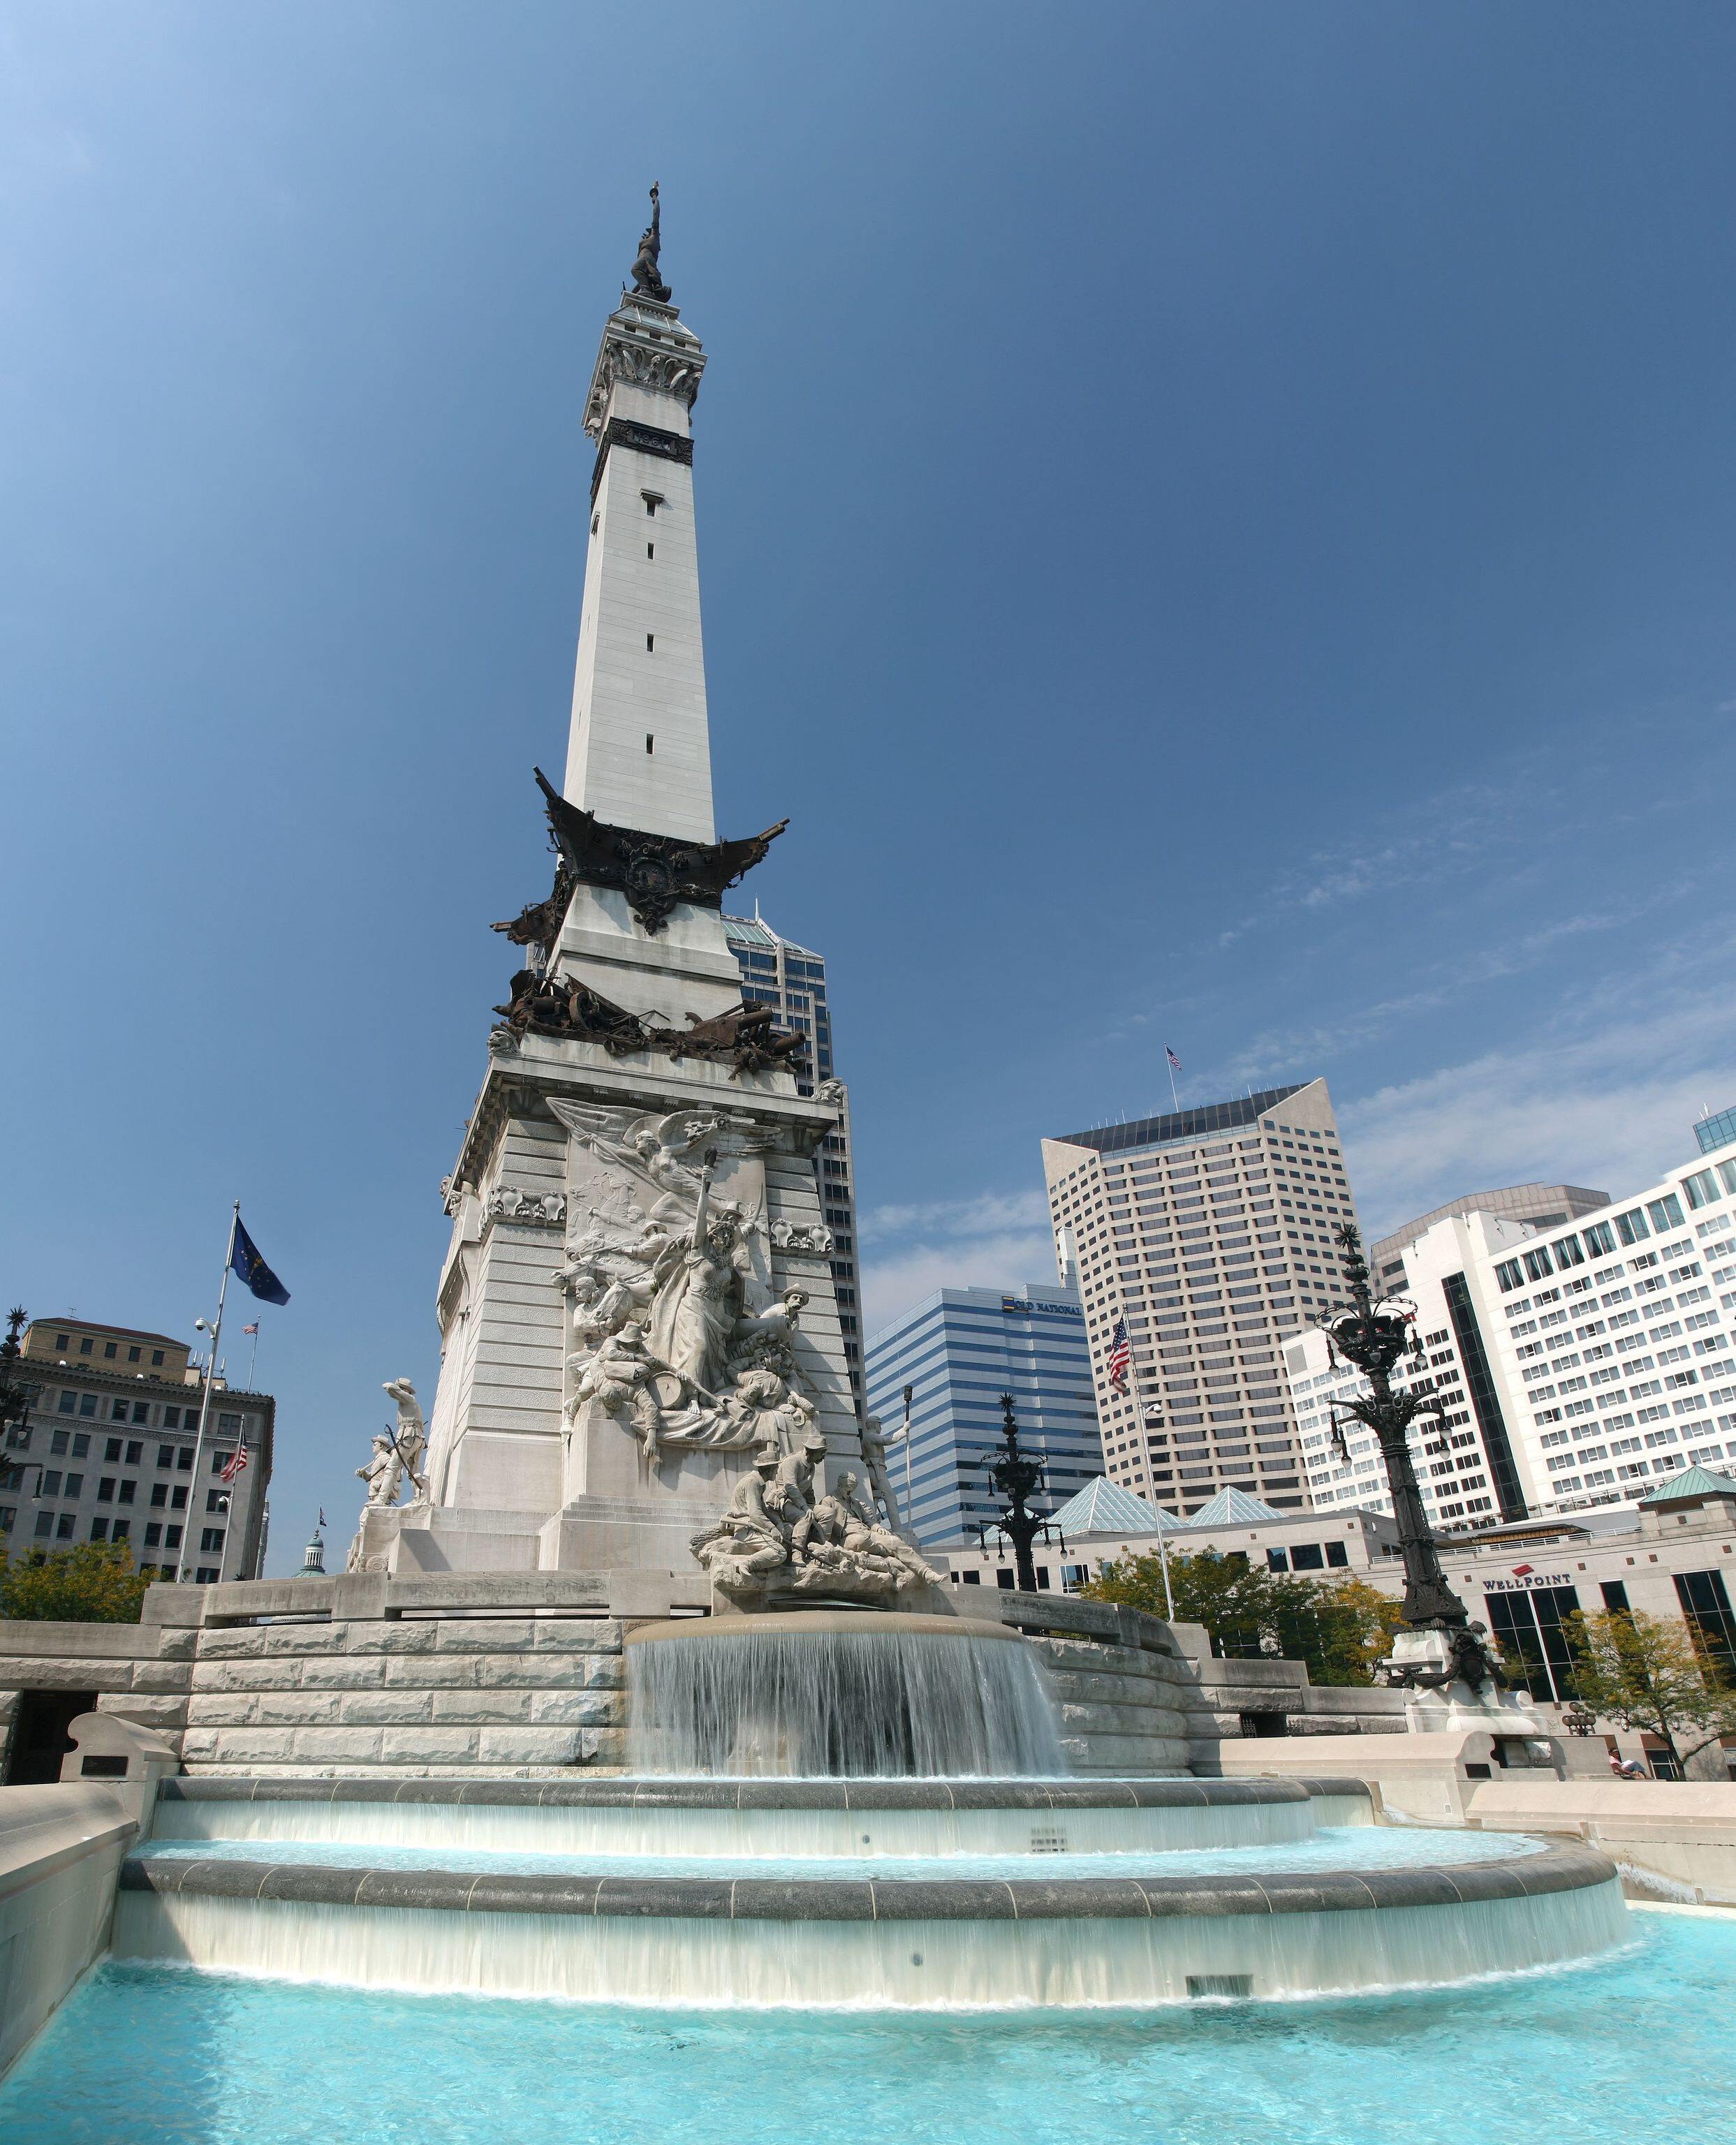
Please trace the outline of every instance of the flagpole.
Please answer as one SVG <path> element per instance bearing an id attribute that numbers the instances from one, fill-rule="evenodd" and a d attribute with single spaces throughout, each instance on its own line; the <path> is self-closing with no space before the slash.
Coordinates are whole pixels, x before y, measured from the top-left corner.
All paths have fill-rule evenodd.
<path id="1" fill-rule="evenodd" d="M 1157 1528 L 1160 1556 L 1166 1605 L 1166 1620 L 1172 1625 L 1175 1620 L 1175 1610 L 1170 1571 L 1166 1552 L 1166 1529 L 1163 1516 L 1160 1506 Z"/>
<path id="2" fill-rule="evenodd" d="M 252 1335 L 252 1346 L 250 1360 L 247 1389 L 250 1392 L 256 1389 L 254 1383 L 256 1369 L 256 1359 L 259 1337 L 256 1321 Z"/>
<path id="3" fill-rule="evenodd" d="M 1179 1115 L 1179 1101 L 1175 1075 L 1175 1067 L 1169 1047 L 1166 1043 L 1165 1048 L 1166 1063 L 1172 1093 L 1172 1108 Z"/>
<path id="4" fill-rule="evenodd" d="M 232 1205 L 231 1221 L 221 1283 L 216 1323 L 212 1329 L 194 1453 L 192 1476 L 182 1543 L 182 1559 L 177 1575 L 183 1580 L 196 1567 L 192 1561 L 191 1537 L 195 1520 L 197 1494 L 202 1485 L 201 1467 L 206 1433 L 228 1280 L 232 1264 L 239 1215 L 238 1199 Z"/>

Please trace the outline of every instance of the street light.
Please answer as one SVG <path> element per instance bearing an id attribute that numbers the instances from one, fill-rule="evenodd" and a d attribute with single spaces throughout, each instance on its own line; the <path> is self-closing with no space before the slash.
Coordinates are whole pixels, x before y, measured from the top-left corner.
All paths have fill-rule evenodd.
<path id="1" fill-rule="evenodd" d="M 1020 1451 L 1012 1395 L 1001 1395 L 1003 1419 L 1002 1446 L 990 1452 L 984 1462 L 992 1489 L 1005 1500 L 995 1530 L 1012 1542 L 1017 1577 L 1021 1591 L 1037 1591 L 1035 1568 L 1031 1552 L 1032 1541 L 1041 1534 L 1047 1545 L 1053 1542 L 1049 1520 L 1029 1510 L 1027 1501 L 1032 1494 L 1047 1488 L 1043 1466 Z M 977 1531 L 986 1554 L 987 1523 L 979 1523 Z M 1067 1553 L 1064 1535 L 1059 1540 L 1062 1554 Z"/>
<path id="2" fill-rule="evenodd" d="M 1405 1355 L 1420 1363 L 1424 1355 L 1414 1305 L 1400 1296 L 1375 1297 L 1358 1229 L 1346 1222 L 1336 1232 L 1350 1299 L 1323 1321 L 1331 1361 L 1341 1358 L 1364 1373 L 1370 1393 L 1339 1404 L 1375 1433 L 1388 1480 L 1406 1582 L 1401 1610 L 1402 1622 L 1412 1630 L 1437 1632 L 1445 1641 L 1449 1659 L 1444 1666 L 1400 1663 L 1390 1671 L 1394 1680 L 1415 1688 L 1438 1689 L 1457 1679 L 1474 1690 L 1499 1683 L 1498 1660 L 1470 1625 L 1467 1612 L 1447 1583 L 1426 1516 L 1408 1443 L 1409 1426 L 1418 1416 L 1440 1413 L 1431 1391 L 1395 1391 L 1390 1374 Z"/>

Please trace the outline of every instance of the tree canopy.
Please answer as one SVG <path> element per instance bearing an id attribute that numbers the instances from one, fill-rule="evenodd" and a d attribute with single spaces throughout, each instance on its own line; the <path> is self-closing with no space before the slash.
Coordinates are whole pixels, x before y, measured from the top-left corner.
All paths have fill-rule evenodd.
<path id="1" fill-rule="evenodd" d="M 1637 1610 L 1598 1614 L 1574 1613 L 1564 1626 L 1574 1655 L 1574 1685 L 1580 1701 L 1597 1715 L 1624 1726 L 1654 1734 L 1665 1744 L 1679 1769 L 1708 1744 L 1736 1731 L 1736 1689 L 1697 1650 L 1689 1630 L 1679 1621 Z"/>
<path id="2" fill-rule="evenodd" d="M 0 1541 L 0 1617 L 32 1620 L 138 1622 L 147 1580 L 135 1570 L 129 1544 L 87 1542 L 52 1552 L 34 1547 L 14 1557 Z"/>
<path id="3" fill-rule="evenodd" d="M 1257 1656 L 1269 1650 L 1305 1663 L 1313 1683 L 1336 1685 L 1368 1685 L 1375 1664 L 1390 1652 L 1391 1635 L 1398 1625 L 1399 1603 L 1357 1577 L 1319 1581 L 1256 1567 L 1238 1552 L 1172 1553 L 1168 1559 L 1176 1620 L 1202 1624 L 1221 1656 Z M 1134 1607 L 1161 1618 L 1168 1615 L 1161 1560 L 1157 1554 L 1125 1556 L 1101 1566 L 1097 1578 L 1080 1590 L 1087 1597 Z"/>

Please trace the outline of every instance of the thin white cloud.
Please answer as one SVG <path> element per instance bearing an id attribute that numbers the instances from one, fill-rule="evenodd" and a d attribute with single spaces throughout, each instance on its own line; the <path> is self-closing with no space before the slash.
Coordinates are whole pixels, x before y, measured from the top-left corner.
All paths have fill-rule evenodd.
<path id="1" fill-rule="evenodd" d="M 986 1193 L 966 1200 L 881 1206 L 867 1211 L 858 1217 L 863 1242 L 893 1242 L 914 1237 L 927 1239 L 974 1239 L 1009 1230 L 1016 1231 L 1047 1224 L 1047 1202 L 1043 1191 L 1037 1187 L 1009 1194 Z"/>
<path id="2" fill-rule="evenodd" d="M 871 1338 L 893 1321 L 942 1287 L 1012 1290 L 1037 1281 L 1052 1287 L 1056 1272 L 1053 1241 L 1046 1226 L 1040 1230 L 954 1237 L 943 1243 L 918 1243 L 866 1262 L 862 1272 L 865 1331 Z"/>
<path id="3" fill-rule="evenodd" d="M 1722 978 L 1638 1002 L 1629 989 L 1599 995 L 1604 1002 L 1579 1008 L 1574 1034 L 1556 1027 L 1524 1048 L 1494 1052 L 1343 1104 L 1340 1112 L 1353 1182 L 1370 1233 L 1379 1235 L 1443 1202 L 1466 1192 L 1525 1181 L 1568 1182 L 1604 1190 L 1618 1200 L 1654 1183 L 1665 1169 L 1694 1153 L 1692 1124 L 1705 1108 L 1719 1109 L 1736 1100 L 1736 1001 Z"/>

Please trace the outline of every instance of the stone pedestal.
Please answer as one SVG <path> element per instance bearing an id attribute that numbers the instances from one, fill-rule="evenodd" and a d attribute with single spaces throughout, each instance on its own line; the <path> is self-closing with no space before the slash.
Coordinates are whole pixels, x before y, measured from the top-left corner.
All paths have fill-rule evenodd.
<path id="1" fill-rule="evenodd" d="M 1435 1734 L 1482 1730 L 1502 1738 L 1553 1739 L 1549 1727 L 1515 1694 L 1488 1683 L 1475 1690 L 1458 1678 L 1452 1678 L 1436 1688 L 1410 1688 L 1405 1708 L 1407 1733 Z M 1436 1630 L 1400 1632 L 1385 1665 L 1395 1682 L 1403 1680 L 1405 1672 L 1447 1675 L 1454 1665 L 1452 1649 L 1447 1636 Z"/>

